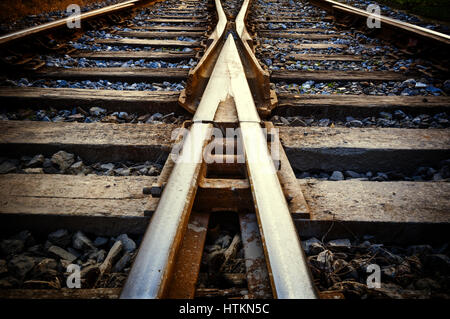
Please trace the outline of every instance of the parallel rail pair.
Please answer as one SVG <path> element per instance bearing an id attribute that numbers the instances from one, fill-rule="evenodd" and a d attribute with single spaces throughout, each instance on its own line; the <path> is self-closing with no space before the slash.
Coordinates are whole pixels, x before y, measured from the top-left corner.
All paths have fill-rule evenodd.
<path id="1" fill-rule="evenodd" d="M 247 173 L 260 230 L 270 279 L 274 296 L 280 298 L 316 298 L 317 294 L 289 210 L 267 143 L 261 127 L 261 122 L 246 76 L 242 60 L 252 57 L 246 64 L 254 63 L 254 70 L 258 71 L 258 65 L 247 43 L 249 39 L 244 23 L 244 19 L 248 10 L 249 0 L 245 1 L 235 21 L 235 31 L 227 22 L 220 1 L 215 0 L 219 21 L 213 36 L 211 44 L 199 65 L 190 75 L 191 85 L 198 86 L 197 72 L 204 71 L 201 84 L 206 85 L 195 113 L 190 130 L 183 143 L 181 153 L 172 170 L 156 210 L 149 225 L 120 298 L 161 298 L 167 296 L 175 269 L 176 257 L 180 250 L 192 209 L 200 177 L 204 165 L 204 150 L 211 137 L 211 130 L 214 125 L 240 126 L 241 135 Z M 230 33 L 224 41 L 226 30 L 237 33 L 245 53 L 239 54 L 237 44 Z M 217 110 L 221 107 L 226 108 L 227 120 L 221 119 Z M 198 97 L 190 98 L 191 104 L 187 109 L 192 110 Z M 193 94 L 199 94 L 200 90 L 196 89 Z M 237 115 L 233 118 L 229 118 L 232 113 Z M 270 93 L 266 92 L 265 96 L 270 98 Z M 215 208 L 212 202 L 211 209 Z"/>

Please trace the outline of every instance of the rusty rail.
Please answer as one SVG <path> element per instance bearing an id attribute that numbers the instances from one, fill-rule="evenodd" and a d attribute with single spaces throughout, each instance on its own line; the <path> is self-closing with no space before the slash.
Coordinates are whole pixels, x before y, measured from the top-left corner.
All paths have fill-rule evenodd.
<path id="1" fill-rule="evenodd" d="M 450 44 L 450 36 L 442 33 L 399 20 L 372 13 L 332 0 L 311 0 L 311 3 L 320 7 L 330 12 L 335 15 L 341 14 L 346 17 L 354 17 L 355 19 L 366 20 L 369 18 L 375 18 L 379 19 L 381 28 L 372 30 L 383 30 L 383 32 L 379 34 L 386 38 L 393 37 L 398 41 L 402 41 L 409 46 L 418 44 L 418 39 L 422 41 L 424 46 L 432 44 L 445 47 L 448 51 L 448 47 Z M 384 32 L 387 30 L 392 32 Z"/>
<path id="2" fill-rule="evenodd" d="M 144 0 L 129 0 L 124 2 L 113 5 L 108 6 L 83 13 L 79 15 L 72 16 L 43 24 L 7 34 L 0 37 L 0 45 L 8 43 L 14 40 L 22 39 L 32 35 L 36 35 L 40 33 L 47 32 L 66 26 L 68 22 L 72 22 L 75 18 L 79 18 L 81 21 L 98 17 L 107 14 L 115 13 L 127 9 L 129 9 L 144 1 L 149 2 Z"/>
<path id="3" fill-rule="evenodd" d="M 179 254 L 179 249 L 192 241 L 186 232 L 187 224 L 192 211 L 199 212 L 205 209 L 205 201 L 198 200 L 201 192 L 215 194 L 218 199 L 224 197 L 224 201 L 207 202 L 208 213 L 215 210 L 224 209 L 239 211 L 243 196 L 247 203 L 253 203 L 252 208 L 256 215 L 261 235 L 259 251 L 264 251 L 266 265 L 258 265 L 264 278 L 257 278 L 262 282 L 270 282 L 273 296 L 277 298 L 317 298 L 317 294 L 289 209 L 285 194 L 280 183 L 272 156 L 275 150 L 268 147 L 267 139 L 261 127 L 261 122 L 249 82 L 244 66 L 255 63 L 254 71 L 260 68 L 248 44 L 249 36 L 245 29 L 244 20 L 250 0 L 246 0 L 236 22 L 236 29 L 231 30 L 233 24 L 227 23 L 229 30 L 225 43 L 219 44 L 226 28 L 223 19 L 214 39 L 216 48 L 209 48 L 201 66 L 191 73 L 200 75 L 206 67 L 211 71 L 208 77 L 203 78 L 204 83 L 193 81 L 189 85 L 196 85 L 195 94 L 202 94 L 189 131 L 182 145 L 181 155 L 174 162 L 168 181 L 146 233 L 120 298 L 162 298 L 170 296 L 191 296 L 191 293 L 171 293 L 175 275 L 184 263 L 180 258 L 186 258 L 190 264 L 189 254 Z M 206 177 L 205 171 L 218 163 L 210 164 L 204 158 L 212 159 L 226 159 L 225 163 L 215 168 L 217 172 L 234 172 L 238 175 L 243 172 L 247 180 L 231 179 L 212 179 Z M 234 139 L 213 137 L 212 128 L 240 128 L 240 134 L 237 138 L 244 148 L 234 147 Z M 209 154 L 209 141 L 232 150 L 233 154 Z M 255 86 L 267 96 L 269 88 L 256 79 Z M 255 283 L 255 277 L 248 273 L 256 270 L 249 264 L 247 269 L 249 282 Z M 266 290 L 253 289 L 254 296 L 266 296 Z M 237 33 L 241 41 L 241 51 L 232 36 Z M 220 2 L 216 0 L 218 13 L 223 12 Z M 192 275 L 198 274 L 198 267 L 192 266 Z M 245 159 L 241 166 L 235 162 L 236 158 Z M 201 240 L 196 240 L 196 246 L 201 247 Z M 234 202 L 236 195 L 242 199 Z"/>
<path id="4" fill-rule="evenodd" d="M 205 53 L 195 68 L 189 71 L 186 88 L 180 93 L 179 104 L 188 111 L 193 114 L 194 114 L 201 99 L 206 86 L 210 77 L 215 64 L 217 60 L 224 41 L 224 36 L 227 25 L 227 20 L 221 4 L 220 0 L 215 0 L 216 9 L 218 20 L 216 27 L 208 39 L 207 44 L 208 47 Z"/>
<path id="5" fill-rule="evenodd" d="M 270 89 L 270 76 L 268 71 L 262 69 L 254 53 L 253 40 L 247 30 L 245 23 L 248 12 L 252 0 L 244 0 L 241 9 L 236 18 L 236 31 L 239 37 L 239 41 L 237 43 L 239 50 L 244 56 L 241 63 L 244 63 L 244 69 L 259 113 L 264 117 L 269 115 L 272 109 L 276 107 L 278 101 L 277 100 L 276 93 Z"/>

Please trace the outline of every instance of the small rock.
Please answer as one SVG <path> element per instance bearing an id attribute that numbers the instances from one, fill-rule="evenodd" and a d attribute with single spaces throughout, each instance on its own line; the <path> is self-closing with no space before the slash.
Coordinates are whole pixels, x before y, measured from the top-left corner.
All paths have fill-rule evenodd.
<path id="1" fill-rule="evenodd" d="M 59 172 L 58 171 L 53 165 L 52 161 L 49 159 L 45 159 L 43 165 L 43 167 L 44 173 L 50 174 L 54 174 Z"/>
<path id="2" fill-rule="evenodd" d="M 106 113 L 106 110 L 102 108 L 98 107 L 92 107 L 89 109 L 89 113 L 93 116 L 98 116 Z"/>
<path id="3" fill-rule="evenodd" d="M 129 115 L 128 114 L 127 112 L 119 112 L 118 115 L 119 118 L 123 119 L 127 119 Z"/>
<path id="4" fill-rule="evenodd" d="M 45 160 L 45 157 L 41 154 L 34 156 L 27 164 L 26 166 L 29 167 L 33 168 L 37 167 L 42 166 Z"/>
<path id="5" fill-rule="evenodd" d="M 82 254 L 79 250 L 77 250 L 71 247 L 69 247 L 68 246 L 67 251 L 76 257 L 79 258 L 83 255 Z"/>
<path id="6" fill-rule="evenodd" d="M 385 181 L 389 179 L 388 175 L 384 173 L 380 172 L 377 172 L 377 175 L 373 178 L 370 180 L 375 181 Z"/>
<path id="7" fill-rule="evenodd" d="M 392 114 L 385 112 L 380 112 L 379 114 L 381 118 L 388 119 L 386 120 L 391 120 L 392 118 Z"/>
<path id="8" fill-rule="evenodd" d="M 78 174 L 83 173 L 86 167 L 82 161 L 78 161 L 71 165 L 67 172 L 69 172 L 73 174 Z"/>
<path id="9" fill-rule="evenodd" d="M 23 241 L 25 244 L 25 246 L 30 246 L 35 244 L 36 243 L 30 231 L 26 230 L 24 230 L 20 232 L 11 237 L 10 239 L 14 239 Z"/>
<path id="10" fill-rule="evenodd" d="M 78 114 L 80 113 L 76 114 L 75 114 L 68 116 L 68 119 L 72 121 L 82 122 L 84 120 L 85 116 L 82 114 Z"/>
<path id="11" fill-rule="evenodd" d="M 327 243 L 327 247 L 328 247 L 334 251 L 345 251 L 350 249 L 351 247 L 351 243 L 349 239 L 335 239 L 337 240 L 332 240 Z"/>
<path id="12" fill-rule="evenodd" d="M 149 120 L 152 121 L 158 121 L 162 119 L 163 117 L 164 116 L 160 113 L 156 113 L 152 115 Z"/>
<path id="13" fill-rule="evenodd" d="M 16 166 L 12 163 L 8 161 L 4 161 L 0 166 L 0 174 L 5 174 L 10 173 L 16 170 Z"/>
<path id="14" fill-rule="evenodd" d="M 441 174 L 437 173 L 438 174 L 434 174 L 432 178 L 433 181 L 441 181 L 443 178 Z"/>
<path id="15" fill-rule="evenodd" d="M 120 175 L 121 176 L 129 176 L 130 174 L 130 169 L 119 168 L 114 170 L 116 174 Z"/>
<path id="16" fill-rule="evenodd" d="M 76 260 L 78 258 L 64 249 L 60 247 L 56 246 L 51 246 L 48 250 L 48 252 L 53 254 L 62 259 L 64 259 L 70 262 L 72 262 Z"/>
<path id="17" fill-rule="evenodd" d="M 29 271 L 33 268 L 36 262 L 34 258 L 27 256 L 23 255 L 19 255 L 14 257 L 9 261 L 8 266 L 9 271 L 16 275 L 19 278 L 24 278 Z"/>
<path id="18" fill-rule="evenodd" d="M 23 169 L 24 172 L 28 174 L 42 174 L 44 173 L 44 169 L 39 167 L 35 167 L 37 168 L 27 168 Z"/>
<path id="19" fill-rule="evenodd" d="M 309 254 L 316 255 L 318 254 L 325 249 L 322 244 L 321 241 L 314 237 L 311 238 L 307 240 L 301 242 L 304 250 L 306 254 L 311 255 Z"/>
<path id="20" fill-rule="evenodd" d="M 445 82 L 444 80 L 443 87 L 443 88 L 445 92 L 449 92 L 450 94 L 450 80 L 446 80 Z"/>
<path id="21" fill-rule="evenodd" d="M 93 256 L 96 260 L 97 263 L 101 263 L 105 260 L 106 256 L 106 251 L 102 249 L 100 250 L 93 255 Z"/>
<path id="22" fill-rule="evenodd" d="M 323 270 L 327 270 L 327 271 L 331 269 L 333 260 L 333 254 L 332 252 L 328 250 L 324 250 L 317 255 L 316 261 L 319 268 Z"/>
<path id="23" fill-rule="evenodd" d="M 71 166 L 74 162 L 75 157 L 74 154 L 68 153 L 64 151 L 60 151 L 52 155 L 51 162 L 56 165 L 63 171 L 64 171 Z"/>
<path id="24" fill-rule="evenodd" d="M 122 242 L 123 247 L 125 251 L 130 252 L 134 251 L 136 248 L 136 244 L 133 240 L 129 238 L 127 234 L 123 234 L 119 236 L 118 236 L 116 240 Z"/>
<path id="25" fill-rule="evenodd" d="M 156 168 L 152 166 L 153 167 L 150 167 L 147 173 L 147 175 L 151 176 L 155 176 L 159 174 L 158 170 Z"/>
<path id="26" fill-rule="evenodd" d="M 46 242 L 44 244 L 44 249 L 47 250 L 52 246 L 54 245 L 49 241 L 47 239 Z"/>
<path id="27" fill-rule="evenodd" d="M 73 247 L 80 250 L 87 249 L 95 249 L 95 247 L 89 238 L 80 231 L 78 231 L 73 235 L 72 240 Z"/>
<path id="28" fill-rule="evenodd" d="M 404 112 L 400 110 L 396 110 L 394 113 L 394 117 L 397 119 L 402 119 L 406 117 L 407 116 Z"/>
<path id="29" fill-rule="evenodd" d="M 331 120 L 324 118 L 326 119 L 322 119 L 318 121 L 320 122 L 318 123 L 320 127 L 327 127 L 329 125 L 330 121 Z"/>
<path id="30" fill-rule="evenodd" d="M 128 252 L 126 252 L 121 258 L 114 266 L 112 269 L 112 272 L 120 272 L 128 265 L 131 260 L 131 254 Z"/>
<path id="31" fill-rule="evenodd" d="M 344 172 L 345 176 L 352 178 L 360 178 L 361 176 L 360 174 L 350 170 L 348 170 Z"/>
<path id="32" fill-rule="evenodd" d="M 416 83 L 417 82 L 413 79 L 406 79 L 408 80 L 403 81 L 400 86 L 400 87 L 404 88 L 408 87 L 411 88 L 415 87 Z"/>
<path id="33" fill-rule="evenodd" d="M 53 232 L 48 235 L 48 240 L 54 244 L 55 245 L 61 247 L 66 247 L 70 244 L 71 240 L 71 235 L 68 230 L 64 229 L 60 229 L 54 232 Z"/>
<path id="34" fill-rule="evenodd" d="M 371 244 L 369 241 L 366 241 L 362 242 L 359 246 L 359 247 L 367 249 L 368 248 L 372 245 Z"/>
<path id="35" fill-rule="evenodd" d="M 44 247 L 40 244 L 36 244 L 38 245 L 34 245 L 28 248 L 27 251 L 28 252 L 34 255 L 41 256 L 45 256 L 46 254 L 45 250 L 44 252 Z"/>
<path id="36" fill-rule="evenodd" d="M 102 237 L 97 237 L 93 243 L 94 246 L 96 247 L 100 247 L 106 245 L 108 242 L 108 238 Z"/>
<path id="37" fill-rule="evenodd" d="M 424 83 L 420 82 L 416 82 L 415 84 L 415 88 L 426 88 L 428 85 Z"/>
<path id="38" fill-rule="evenodd" d="M 280 115 L 280 120 L 284 125 L 289 126 L 290 124 L 290 123 L 285 117 L 281 116 Z"/>
<path id="39" fill-rule="evenodd" d="M 318 178 L 323 179 L 329 179 L 329 175 L 325 173 L 321 172 L 318 177 Z"/>
<path id="40" fill-rule="evenodd" d="M 8 239 L 0 242 L 0 249 L 4 255 L 10 255 L 17 254 L 21 253 L 24 249 L 26 243 L 22 240 L 12 239 Z"/>
<path id="41" fill-rule="evenodd" d="M 334 171 L 330 177 L 329 180 L 335 181 L 339 181 L 344 180 L 344 174 L 343 176 L 342 172 L 338 171 Z"/>
<path id="42" fill-rule="evenodd" d="M 363 127 L 363 125 L 364 125 L 362 121 L 358 120 L 353 120 L 349 122 L 349 125 L 352 127 Z"/>
<path id="43" fill-rule="evenodd" d="M 119 123 L 119 122 L 116 116 L 112 115 L 108 115 L 101 118 L 101 122 L 106 123 Z"/>
<path id="44" fill-rule="evenodd" d="M 150 114 L 145 114 L 140 116 L 136 119 L 140 122 L 145 122 L 150 118 Z"/>
<path id="45" fill-rule="evenodd" d="M 108 171 L 114 169 L 114 164 L 110 163 L 106 163 L 108 164 L 103 164 L 99 167 L 104 171 Z"/>
<path id="46" fill-rule="evenodd" d="M 296 127 L 300 126 L 304 127 L 308 125 L 305 122 L 298 118 L 294 118 L 290 123 L 290 126 Z"/>

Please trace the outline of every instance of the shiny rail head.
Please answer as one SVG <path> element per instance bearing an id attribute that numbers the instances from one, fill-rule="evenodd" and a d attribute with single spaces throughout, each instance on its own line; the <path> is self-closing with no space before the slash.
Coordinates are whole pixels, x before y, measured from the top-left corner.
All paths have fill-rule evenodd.
<path id="1" fill-rule="evenodd" d="M 244 0 L 241 8 L 236 18 L 236 25 L 235 23 L 236 32 L 239 37 L 238 45 L 240 50 L 242 53 L 244 61 L 246 74 L 252 91 L 255 98 L 255 102 L 259 114 L 264 117 L 270 115 L 272 109 L 275 108 L 278 103 L 275 91 L 270 89 L 270 76 L 268 71 L 263 69 L 254 54 L 253 49 L 253 40 L 247 30 L 245 24 L 249 9 L 251 0 Z"/>
<path id="2" fill-rule="evenodd" d="M 193 118 L 193 122 L 209 122 L 213 121 L 218 108 L 219 104 L 232 98 L 239 118 L 239 120 L 252 121 L 260 123 L 260 121 L 247 80 L 245 76 L 244 68 L 233 37 L 230 33 L 223 47 L 220 54 L 203 95 L 202 99 Z"/>
<path id="3" fill-rule="evenodd" d="M 267 264 L 271 276 L 272 286 L 277 298 L 286 299 L 316 299 L 317 295 L 310 271 L 294 225 L 272 160 L 268 151 L 266 138 L 261 131 L 257 123 L 240 122 L 242 137 L 247 160 L 246 163 L 261 235 L 263 239 Z M 261 150 L 265 151 L 261 155 Z"/>
<path id="4" fill-rule="evenodd" d="M 175 164 L 157 207 L 148 227 L 120 297 L 124 299 L 154 299 L 164 297 L 171 279 L 176 254 L 181 244 L 190 214 L 198 185 L 197 181 L 201 170 L 202 164 L 203 149 L 210 137 L 211 124 L 194 123 L 190 129 L 190 133 L 184 143 L 180 161 Z"/>

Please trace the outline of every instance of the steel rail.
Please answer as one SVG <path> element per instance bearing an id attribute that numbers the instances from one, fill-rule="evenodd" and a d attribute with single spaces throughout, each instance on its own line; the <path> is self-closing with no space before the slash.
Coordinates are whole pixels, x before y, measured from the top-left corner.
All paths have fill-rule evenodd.
<path id="1" fill-rule="evenodd" d="M 261 123 L 238 49 L 232 35 L 230 33 L 221 49 L 193 119 L 193 123 L 189 133 L 183 144 L 181 156 L 176 162 L 151 221 L 120 297 L 125 298 L 165 298 L 170 283 L 175 259 L 186 228 L 198 185 L 198 180 L 204 160 L 203 158 L 205 145 L 211 136 L 211 129 L 220 105 L 225 103 L 228 108 L 234 108 L 237 115 L 235 122 L 240 126 L 249 181 L 267 263 L 273 294 L 276 298 L 287 298 L 312 299 L 317 298 L 317 293 L 282 189 L 268 147 L 266 138 L 261 127 Z M 247 55 L 243 53 L 242 60 L 247 59 Z"/>
<path id="2" fill-rule="evenodd" d="M 197 181 L 203 161 L 203 149 L 210 136 L 211 124 L 194 123 L 191 128 L 184 142 L 180 156 L 176 162 L 160 200 L 142 241 L 141 245 L 120 297 L 124 299 L 146 299 L 163 298 L 172 274 L 175 257 L 182 241 L 192 207 L 198 185 Z"/>
<path id="3" fill-rule="evenodd" d="M 272 109 L 274 109 L 278 103 L 276 95 L 274 91 L 270 89 L 270 75 L 267 70 L 263 70 L 256 57 L 253 50 L 253 40 L 247 30 L 245 25 L 245 21 L 249 11 L 250 4 L 251 0 L 244 0 L 244 1 L 235 21 L 235 26 L 239 41 L 238 44 L 240 51 L 244 56 L 242 62 L 245 66 L 245 73 L 251 89 L 260 114 L 266 116 L 270 114 Z"/>
<path id="4" fill-rule="evenodd" d="M 245 74 L 236 45 L 231 35 L 229 35 L 220 55 L 225 54 L 228 65 L 226 69 L 229 75 L 229 94 L 233 94 L 239 121 L 246 160 L 247 169 L 261 234 L 274 295 L 278 298 L 303 299 L 313 299 L 317 297 L 312 278 L 294 225 L 270 154 L 268 150 L 267 140 L 262 131 L 259 117 L 256 111 L 256 106 L 251 95 L 250 86 L 241 84 L 245 81 Z"/>
<path id="5" fill-rule="evenodd" d="M 448 45 L 450 44 L 450 35 L 445 34 L 432 30 L 409 23 L 381 15 L 376 14 L 365 11 L 351 6 L 346 4 L 331 0 L 313 0 L 312 3 L 323 4 L 330 8 L 335 7 L 342 8 L 347 10 L 347 12 L 352 12 L 361 16 L 375 18 L 379 18 L 381 23 L 386 23 L 409 32 L 412 32 L 421 35 L 421 36 L 430 38 Z"/>
<path id="6" fill-rule="evenodd" d="M 195 68 L 189 71 L 186 88 L 180 93 L 179 104 L 181 106 L 194 115 L 196 111 L 198 103 L 201 101 L 203 93 L 210 77 L 219 55 L 224 39 L 225 30 L 227 26 L 227 19 L 222 7 L 220 0 L 215 0 L 216 11 L 218 16 L 218 21 L 214 30 L 208 39 L 208 46 L 205 53 Z"/>
<path id="7" fill-rule="evenodd" d="M 116 12 L 128 8 L 134 7 L 137 3 L 143 0 L 130 0 L 121 3 L 97 9 L 77 15 L 72 16 L 43 24 L 7 34 L 0 37 L 0 45 L 5 43 L 32 35 L 51 30 L 67 25 L 68 22 L 73 22 L 74 18 L 79 18 L 81 21 L 90 18 L 96 17 L 101 15 Z"/>
<path id="8" fill-rule="evenodd" d="M 194 121 L 189 133 L 183 142 L 181 154 L 176 161 L 155 212 L 146 231 L 139 250 L 120 297 L 124 299 L 146 299 L 163 298 L 168 292 L 177 252 L 181 244 L 191 211 L 198 185 L 198 179 L 203 163 L 203 152 L 206 142 L 210 139 L 212 124 L 207 124 L 202 121 Z M 204 55 L 202 65 L 208 64 L 207 68 L 211 73 L 216 61 L 211 61 L 210 56 L 218 54 L 219 50 L 218 46 L 226 26 L 226 18 L 219 0 L 215 0 L 220 21 L 212 35 L 212 43 Z M 218 106 L 209 105 L 214 114 Z M 199 67 L 197 72 L 205 72 L 205 67 Z"/>
<path id="9" fill-rule="evenodd" d="M 236 55 L 231 46 L 232 39 L 232 35 L 230 34 L 223 47 L 207 86 L 204 92 L 203 97 L 193 118 L 193 122 L 213 122 L 219 104 L 228 99 L 233 98 L 237 111 L 242 110 L 238 117 L 243 120 L 260 122 L 256 107 L 246 109 L 242 112 L 244 105 L 255 105 L 245 75 L 244 70 L 240 61 L 239 54 Z"/>

